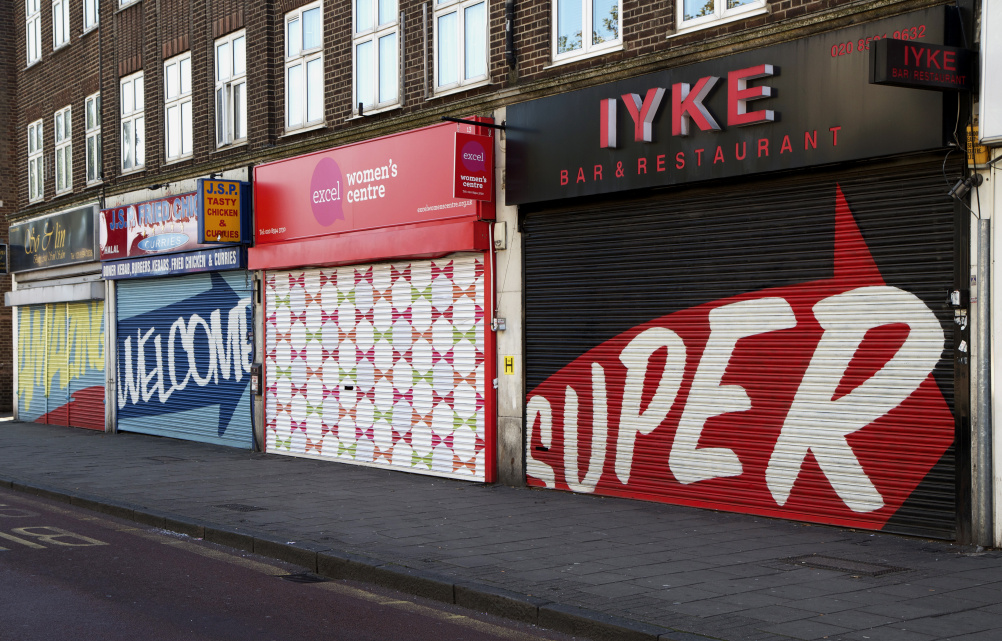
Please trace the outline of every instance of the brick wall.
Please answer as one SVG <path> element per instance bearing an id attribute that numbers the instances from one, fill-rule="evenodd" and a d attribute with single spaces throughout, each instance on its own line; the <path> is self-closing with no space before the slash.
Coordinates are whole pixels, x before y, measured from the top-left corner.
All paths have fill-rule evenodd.
<path id="1" fill-rule="evenodd" d="M 15 159 L 16 147 L 14 114 L 16 85 L 14 51 L 14 2 L 0 3 L 0 243 L 6 244 L 8 240 L 8 219 L 17 209 L 17 188 L 18 182 L 15 172 L 18 164 Z M 0 307 L 0 412 L 8 412 L 12 410 L 13 388 L 13 346 L 12 341 L 11 308 Z M 10 291 L 10 276 L 1 276 L 0 281 L 0 292 Z"/>

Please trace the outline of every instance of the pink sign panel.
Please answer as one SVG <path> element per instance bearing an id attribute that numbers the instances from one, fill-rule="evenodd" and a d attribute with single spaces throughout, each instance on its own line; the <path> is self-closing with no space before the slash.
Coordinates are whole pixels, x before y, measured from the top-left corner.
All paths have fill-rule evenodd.
<path id="1" fill-rule="evenodd" d="M 489 201 L 493 200 L 493 137 L 457 132 L 455 136 L 454 179 L 454 193 L 457 198 L 468 198 L 476 200 Z"/>
<path id="2" fill-rule="evenodd" d="M 460 218 L 494 218 L 494 206 L 468 197 L 456 197 L 453 192 L 453 162 L 456 132 L 477 129 L 474 125 L 446 123 L 257 166 L 254 171 L 255 241 L 257 245 L 400 225 Z"/>
<path id="3" fill-rule="evenodd" d="M 197 196 L 195 192 L 101 210 L 99 226 L 100 242 L 100 260 L 107 260 L 185 251 L 213 247 L 199 243 Z"/>

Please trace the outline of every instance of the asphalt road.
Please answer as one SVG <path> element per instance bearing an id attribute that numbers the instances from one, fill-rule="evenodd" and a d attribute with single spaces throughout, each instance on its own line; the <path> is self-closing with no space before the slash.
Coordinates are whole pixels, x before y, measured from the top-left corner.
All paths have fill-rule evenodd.
<path id="1" fill-rule="evenodd" d="M 0 489 L 0 641 L 119 640 L 277 640 L 427 640 L 494 639 L 511 641 L 568 640 L 572 637 L 355 582 L 322 580 L 298 567 L 161 530 L 141 526 L 52 501 Z"/>

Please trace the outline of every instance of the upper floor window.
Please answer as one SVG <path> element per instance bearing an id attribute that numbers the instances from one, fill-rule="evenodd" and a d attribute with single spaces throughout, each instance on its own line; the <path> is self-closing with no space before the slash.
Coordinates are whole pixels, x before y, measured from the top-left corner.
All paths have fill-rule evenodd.
<path id="1" fill-rule="evenodd" d="M 285 69 L 286 116 L 285 121 L 286 131 L 322 123 L 324 118 L 323 37 L 323 3 L 314 3 L 286 14 L 285 27 L 286 46 Z"/>
<path id="2" fill-rule="evenodd" d="M 96 93 L 87 97 L 85 103 L 86 166 L 86 179 L 88 184 L 93 183 L 102 179 L 102 171 L 101 167 L 102 159 L 101 122 L 100 94 Z"/>
<path id="3" fill-rule="evenodd" d="M 678 12 L 677 25 L 679 30 L 701 29 L 722 22 L 728 22 L 766 11 L 766 0 L 681 0 L 677 2 Z"/>
<path id="4" fill-rule="evenodd" d="M 621 17 L 622 13 L 621 0 L 555 0 L 554 41 L 553 58 L 554 62 L 581 57 L 585 57 L 621 47 Z"/>
<path id="5" fill-rule="evenodd" d="M 215 104 L 217 147 L 245 140 L 247 135 L 246 92 L 246 32 L 241 30 L 215 41 Z"/>
<path id="6" fill-rule="evenodd" d="M 43 122 L 41 119 L 28 125 L 28 180 L 29 202 L 42 199 L 44 192 L 43 169 L 44 165 L 43 152 Z"/>
<path id="7" fill-rule="evenodd" d="M 435 7 L 435 85 L 438 92 L 487 80 L 487 0 L 438 0 Z"/>
<path id="8" fill-rule="evenodd" d="M 353 112 L 358 113 L 360 104 L 363 112 L 367 109 L 380 109 L 398 103 L 398 66 L 399 54 L 397 4 L 396 0 L 354 0 L 353 56 L 354 60 L 354 89 Z"/>
<path id="9" fill-rule="evenodd" d="M 140 72 L 120 80 L 121 141 L 121 160 L 123 173 L 143 168 L 145 164 L 144 80 L 143 73 Z"/>
<path id="10" fill-rule="evenodd" d="M 98 0 L 83 0 L 83 28 L 85 32 L 96 26 L 99 20 L 98 9 Z"/>
<path id="11" fill-rule="evenodd" d="M 71 124 L 72 118 L 71 107 L 67 106 L 54 114 L 55 164 L 55 194 L 72 191 L 72 129 Z"/>
<path id="12" fill-rule="evenodd" d="M 56 49 L 68 43 L 70 39 L 69 0 L 53 0 L 52 5 L 53 27 L 53 49 Z"/>
<path id="13" fill-rule="evenodd" d="M 193 138 L 192 125 L 191 64 L 191 54 L 188 52 L 164 62 L 164 87 L 166 120 L 165 127 L 166 157 L 169 162 L 192 154 L 192 142 Z"/>
<path id="14" fill-rule="evenodd" d="M 29 65 L 35 62 L 41 58 L 41 21 L 40 0 L 25 0 L 26 5 L 26 50 L 27 64 Z"/>

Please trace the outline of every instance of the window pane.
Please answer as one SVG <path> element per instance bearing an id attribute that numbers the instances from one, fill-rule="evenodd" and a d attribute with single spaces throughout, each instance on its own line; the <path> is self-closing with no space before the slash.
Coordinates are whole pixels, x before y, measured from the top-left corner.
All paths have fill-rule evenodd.
<path id="1" fill-rule="evenodd" d="M 181 151 L 182 155 L 187 155 L 192 153 L 192 141 L 193 137 L 192 122 L 192 104 L 190 99 L 181 104 Z"/>
<path id="2" fill-rule="evenodd" d="M 64 177 L 65 173 L 64 158 L 64 150 L 59 148 L 56 152 L 56 181 L 55 179 L 56 187 L 56 191 L 61 191 L 64 187 Z"/>
<path id="3" fill-rule="evenodd" d="M 128 114 L 134 111 L 135 107 L 134 99 L 135 95 L 131 80 L 122 83 L 121 87 L 122 101 L 122 115 Z"/>
<path id="4" fill-rule="evenodd" d="M 321 46 L 322 42 L 322 30 L 321 9 L 317 7 L 302 13 L 303 25 L 303 50 L 309 50 Z"/>
<path id="5" fill-rule="evenodd" d="M 683 0 L 683 12 L 684 20 L 689 20 L 714 14 L 714 0 Z"/>
<path id="6" fill-rule="evenodd" d="M 101 134 L 97 134 L 94 138 L 96 138 L 96 150 L 95 167 L 94 171 L 96 180 L 102 177 L 103 170 L 100 168 L 103 161 L 102 148 L 102 138 Z"/>
<path id="7" fill-rule="evenodd" d="M 396 100 L 398 91 L 397 80 L 397 42 L 396 33 L 379 38 L 379 102 L 386 102 Z"/>
<path id="8" fill-rule="evenodd" d="M 225 135 L 224 122 L 225 108 L 226 108 L 224 96 L 225 88 L 220 86 L 215 93 L 215 113 L 216 129 L 217 145 L 221 145 L 226 142 Z"/>
<path id="9" fill-rule="evenodd" d="M 378 0 L 378 8 L 379 24 L 382 25 L 396 21 L 396 12 L 397 4 L 396 0 Z"/>
<path id="10" fill-rule="evenodd" d="M 168 158 L 177 157 L 180 153 L 180 108 L 176 105 L 167 109 L 167 154 Z"/>
<path id="11" fill-rule="evenodd" d="M 29 198 L 32 199 L 36 197 L 37 191 L 37 187 L 35 173 L 34 168 L 35 160 L 31 160 L 33 161 L 29 161 Z"/>
<path id="12" fill-rule="evenodd" d="M 191 91 L 191 61 L 190 57 L 180 60 L 180 92 L 183 94 L 189 94 Z"/>
<path id="13" fill-rule="evenodd" d="M 35 128 L 36 140 L 36 149 L 40 152 L 43 148 L 43 127 L 40 122 Z"/>
<path id="14" fill-rule="evenodd" d="M 245 46 L 246 42 L 245 37 L 240 37 L 233 40 L 233 75 L 236 76 L 243 75 L 246 70 L 246 59 Z"/>
<path id="15" fill-rule="evenodd" d="M 557 0 L 557 54 L 576 50 L 582 48 L 582 0 Z"/>
<path id="16" fill-rule="evenodd" d="M 86 101 L 85 112 L 86 122 L 84 127 L 88 130 L 94 128 L 95 124 L 95 103 L 94 99 L 89 99 Z"/>
<path id="17" fill-rule="evenodd" d="M 34 131 L 34 126 L 28 128 L 28 153 L 31 154 L 36 151 L 36 141 Z"/>
<path id="18" fill-rule="evenodd" d="M 459 51 L 458 42 L 458 14 L 454 12 L 439 17 L 437 25 L 438 37 L 438 48 L 435 54 L 437 62 L 438 80 L 438 86 L 444 86 L 459 82 L 458 71 L 458 63 L 457 59 Z"/>
<path id="19" fill-rule="evenodd" d="M 86 144 L 86 180 L 89 182 L 95 180 L 96 150 L 96 136 L 87 137 Z"/>
<path id="20" fill-rule="evenodd" d="M 72 127 L 71 122 L 72 122 L 71 113 L 71 109 L 67 109 L 65 112 L 64 122 L 65 138 L 68 139 L 71 137 L 71 131 Z"/>
<path id="21" fill-rule="evenodd" d="M 464 54 L 465 80 L 486 75 L 487 56 L 486 37 L 486 3 L 480 3 L 466 8 L 464 21 L 465 33 L 465 50 Z"/>
<path id="22" fill-rule="evenodd" d="M 297 126 L 303 124 L 303 64 L 298 64 L 287 69 L 287 126 Z"/>
<path id="23" fill-rule="evenodd" d="M 355 102 L 370 105 L 375 103 L 374 82 L 375 71 L 374 66 L 373 41 L 367 41 L 356 46 L 356 73 L 355 77 L 356 89 L 356 97 Z M 357 108 L 357 104 L 352 107 Z"/>
<path id="24" fill-rule="evenodd" d="M 53 6 L 53 17 L 55 37 L 55 42 L 57 45 L 63 42 L 63 18 L 60 5 Z"/>
<path id="25" fill-rule="evenodd" d="M 127 170 L 133 167 L 133 155 L 132 151 L 133 145 L 133 124 L 130 120 L 122 124 L 122 157 L 123 169 Z"/>
<path id="26" fill-rule="evenodd" d="M 135 96 L 135 111 L 142 111 L 144 108 L 144 80 L 142 76 L 139 77 L 134 80 Z"/>
<path id="27" fill-rule="evenodd" d="M 145 164 L 145 143 L 144 118 L 137 118 L 135 121 L 135 160 L 137 168 Z"/>
<path id="28" fill-rule="evenodd" d="M 749 4 L 753 3 L 758 1 L 756 0 L 727 0 L 727 9 L 732 9 Z"/>
<path id="29" fill-rule="evenodd" d="M 58 143 L 63 140 L 63 114 L 60 112 L 55 115 L 55 142 Z"/>
<path id="30" fill-rule="evenodd" d="M 217 80 L 221 81 L 229 78 L 231 74 L 231 68 L 230 45 L 227 41 L 218 45 L 216 49 L 217 73 Z"/>
<path id="31" fill-rule="evenodd" d="M 287 22 L 287 31 L 286 35 L 287 41 L 287 57 L 299 55 L 301 48 L 301 41 L 302 31 L 299 18 L 297 17 Z"/>
<path id="32" fill-rule="evenodd" d="M 321 57 L 307 62 L 307 122 L 314 122 L 322 119 L 323 115 L 323 98 L 324 94 L 323 79 L 323 62 Z"/>
<path id="33" fill-rule="evenodd" d="M 169 100 L 177 97 L 179 92 L 179 81 L 178 64 L 174 63 L 166 66 L 165 70 L 166 90 L 166 98 Z"/>
<path id="34" fill-rule="evenodd" d="M 246 137 L 246 104 L 245 83 L 240 83 L 233 86 L 233 139 L 242 139 Z"/>
<path id="35" fill-rule="evenodd" d="M 613 41 L 619 39 L 619 5 L 618 0 L 592 0 L 593 4 L 592 32 L 592 44 L 600 44 L 604 42 Z"/>
<path id="36" fill-rule="evenodd" d="M 355 29 L 356 33 L 367 31 L 373 27 L 373 0 L 355 0 Z"/>

